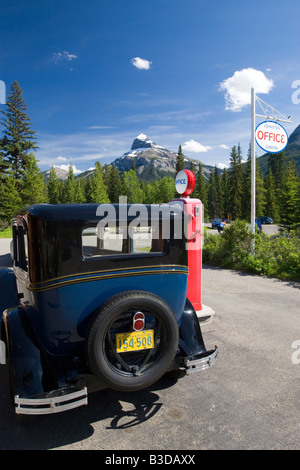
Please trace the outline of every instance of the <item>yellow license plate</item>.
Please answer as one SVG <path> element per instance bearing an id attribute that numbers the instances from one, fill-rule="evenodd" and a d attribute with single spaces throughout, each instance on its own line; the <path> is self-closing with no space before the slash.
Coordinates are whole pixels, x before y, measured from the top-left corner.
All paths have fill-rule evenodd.
<path id="1" fill-rule="evenodd" d="M 128 333 L 116 334 L 116 352 L 119 353 L 133 351 L 137 351 L 145 349 L 149 349 L 154 348 L 154 330 L 144 330 L 140 331 L 136 331 Z"/>

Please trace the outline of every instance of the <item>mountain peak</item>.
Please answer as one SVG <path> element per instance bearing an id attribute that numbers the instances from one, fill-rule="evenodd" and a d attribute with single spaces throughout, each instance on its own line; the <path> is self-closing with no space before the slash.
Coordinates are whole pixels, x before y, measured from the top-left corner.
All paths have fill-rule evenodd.
<path id="1" fill-rule="evenodd" d="M 131 150 L 141 149 L 150 148 L 154 147 L 155 145 L 147 135 L 143 133 L 142 133 L 138 135 L 134 140 L 131 147 Z"/>

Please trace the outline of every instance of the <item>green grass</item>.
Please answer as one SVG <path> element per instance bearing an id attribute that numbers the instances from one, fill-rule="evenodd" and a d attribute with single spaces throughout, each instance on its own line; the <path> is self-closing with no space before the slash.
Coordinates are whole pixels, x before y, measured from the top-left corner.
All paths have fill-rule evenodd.
<path id="1" fill-rule="evenodd" d="M 9 227 L 7 228 L 2 231 L 0 231 L 0 238 L 12 238 L 12 229 L 13 228 Z"/>

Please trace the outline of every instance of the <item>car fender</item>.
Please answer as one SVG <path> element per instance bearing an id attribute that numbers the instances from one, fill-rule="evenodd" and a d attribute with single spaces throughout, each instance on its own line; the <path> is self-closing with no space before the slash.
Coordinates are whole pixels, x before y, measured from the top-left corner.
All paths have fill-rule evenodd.
<path id="1" fill-rule="evenodd" d="M 198 318 L 196 313 L 190 301 L 187 298 L 181 321 L 179 331 L 179 346 L 184 355 L 189 356 L 200 354 L 206 351 Z"/>
<path id="2" fill-rule="evenodd" d="M 43 357 L 37 341 L 28 318 L 27 312 L 25 307 L 20 306 L 15 308 L 5 310 L 3 317 L 3 321 L 5 325 L 6 342 L 8 363 L 10 367 L 11 381 L 11 388 L 12 396 L 28 397 L 36 395 L 44 392 L 47 381 L 47 368 L 43 362 Z"/>

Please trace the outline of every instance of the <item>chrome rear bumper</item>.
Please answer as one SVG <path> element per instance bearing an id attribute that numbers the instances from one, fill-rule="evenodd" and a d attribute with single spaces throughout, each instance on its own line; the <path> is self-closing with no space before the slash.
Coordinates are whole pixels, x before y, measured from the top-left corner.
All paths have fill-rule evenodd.
<path id="1" fill-rule="evenodd" d="M 15 410 L 16 414 L 37 415 L 61 412 L 75 408 L 84 405 L 88 405 L 87 392 L 87 388 L 77 389 L 73 387 L 68 387 L 59 389 L 44 395 L 45 396 L 40 396 L 28 398 L 20 398 L 19 396 L 15 396 L 15 403 L 16 405 Z"/>
<path id="2" fill-rule="evenodd" d="M 191 358 L 187 357 L 184 362 L 185 362 L 184 367 L 185 365 L 186 374 L 188 375 L 195 372 L 206 369 L 214 365 L 218 357 L 218 349 L 215 345 L 215 349 L 207 352 L 198 356 L 199 357 L 195 356 Z"/>

